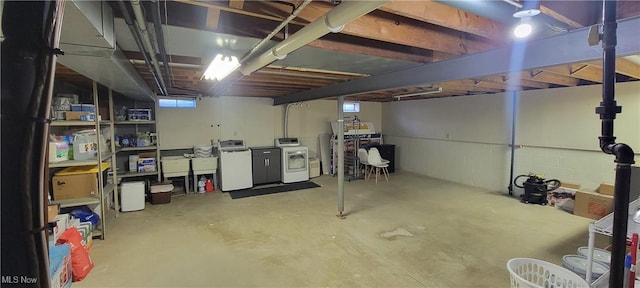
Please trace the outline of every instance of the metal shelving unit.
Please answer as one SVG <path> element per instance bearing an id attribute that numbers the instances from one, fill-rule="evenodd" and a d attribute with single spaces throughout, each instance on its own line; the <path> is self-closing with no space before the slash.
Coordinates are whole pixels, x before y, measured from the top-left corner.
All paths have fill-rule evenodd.
<path id="1" fill-rule="evenodd" d="M 121 173 L 117 175 L 117 178 L 129 178 L 133 177 L 150 176 L 157 175 L 160 173 L 156 171 L 157 172 L 129 172 Z"/>
<path id="2" fill-rule="evenodd" d="M 116 151 L 116 157 L 121 159 L 136 152 L 150 152 L 155 151 L 156 165 L 156 172 L 131 172 L 133 171 L 114 173 L 114 177 L 118 180 L 117 183 L 119 183 L 121 179 L 125 178 L 157 176 L 157 181 L 161 181 L 160 162 L 160 151 L 158 145 L 154 145 L 150 146 L 130 147 L 115 147 L 113 151 Z M 136 135 L 140 131 L 153 131 L 157 134 L 157 120 L 118 120 L 114 122 L 114 128 L 113 135 L 115 138 L 117 128 L 122 128 L 124 130 L 135 131 Z M 113 106 L 114 100 L 112 96 L 110 96 L 110 110 L 113 115 L 114 110 Z M 155 112 L 157 109 L 157 103 L 152 103 L 155 109 L 152 109 L 152 118 L 155 118 Z M 133 108 L 137 106 L 139 103 L 133 102 Z M 127 171 L 122 169 L 124 167 L 119 167 L 121 171 Z M 116 143 L 113 139 L 111 143 Z"/>
<path id="3" fill-rule="evenodd" d="M 157 146 L 144 146 L 140 147 L 122 147 L 116 152 L 127 151 L 138 151 L 153 150 L 157 150 Z"/>
<path id="4" fill-rule="evenodd" d="M 105 240 L 107 223 L 111 221 L 110 217 L 116 217 L 119 206 L 117 187 L 114 183 L 116 178 L 114 173 L 113 183 L 107 183 L 103 172 L 110 166 L 115 168 L 115 148 L 111 140 L 110 152 L 106 153 L 102 151 L 105 147 L 98 145 L 98 152 L 95 159 L 79 160 L 71 160 L 49 163 L 49 168 L 61 168 L 96 165 L 101 167 L 97 170 L 98 193 L 98 197 L 89 197 L 70 199 L 52 200 L 51 204 L 59 204 L 61 208 L 65 208 L 88 205 L 94 212 L 98 212 L 101 220 L 93 235 Z M 100 138 L 102 127 L 109 127 L 113 134 L 113 121 L 107 120 L 101 121 L 96 114 L 95 121 L 64 120 L 52 121 L 51 126 L 61 128 L 85 127 L 90 128 L 95 128 L 97 137 Z M 93 102 L 97 114 L 99 110 L 98 91 L 97 82 L 94 81 L 92 87 Z M 113 207 L 107 205 L 110 196 L 114 198 Z M 110 165 L 104 166 L 98 164 L 111 160 Z M 109 89 L 109 96 L 113 92 Z M 110 114 L 113 114 L 112 109 L 110 109 Z M 110 108 L 112 107 L 112 103 L 110 103 Z"/>

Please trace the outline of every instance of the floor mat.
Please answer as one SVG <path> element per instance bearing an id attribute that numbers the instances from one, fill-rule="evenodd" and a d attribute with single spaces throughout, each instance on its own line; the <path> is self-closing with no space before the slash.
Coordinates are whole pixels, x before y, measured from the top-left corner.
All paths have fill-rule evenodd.
<path id="1" fill-rule="evenodd" d="M 319 187 L 321 186 L 311 181 L 304 181 L 306 182 L 301 182 L 285 184 L 281 184 L 281 185 L 262 188 L 257 188 L 241 190 L 229 192 L 232 199 L 236 199 L 263 195 L 300 190 Z"/>

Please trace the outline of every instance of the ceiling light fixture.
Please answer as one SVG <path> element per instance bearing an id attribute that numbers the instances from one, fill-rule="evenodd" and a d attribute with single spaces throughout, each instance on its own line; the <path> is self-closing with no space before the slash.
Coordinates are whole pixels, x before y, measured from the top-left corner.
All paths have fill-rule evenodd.
<path id="1" fill-rule="evenodd" d="M 418 96 L 432 94 L 442 93 L 443 89 L 440 87 L 434 87 L 432 88 L 426 89 L 421 91 L 407 94 L 395 95 L 396 96 L 392 96 L 398 100 L 399 100 L 403 98 L 408 97 Z"/>
<path id="2" fill-rule="evenodd" d="M 513 15 L 513 17 L 521 19 L 513 31 L 515 37 L 520 38 L 525 38 L 531 35 L 533 31 L 533 26 L 531 22 L 531 18 L 541 13 L 540 12 L 537 1 L 524 1 L 520 10 L 515 12 Z"/>
<path id="3" fill-rule="evenodd" d="M 219 82 L 240 66 L 239 59 L 235 56 L 225 56 L 221 54 L 217 54 L 203 75 L 203 79 L 210 80 L 217 79 Z"/>

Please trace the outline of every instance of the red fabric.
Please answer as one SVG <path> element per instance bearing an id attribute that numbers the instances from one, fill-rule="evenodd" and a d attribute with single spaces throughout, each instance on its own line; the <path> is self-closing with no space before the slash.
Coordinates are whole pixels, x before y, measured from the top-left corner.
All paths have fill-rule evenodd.
<path id="1" fill-rule="evenodd" d="M 57 244 L 61 244 L 68 243 L 71 247 L 71 256 L 73 281 L 75 282 L 83 280 L 87 276 L 94 266 L 94 265 L 90 258 L 88 253 L 82 245 L 81 243 L 82 239 L 82 235 L 80 233 L 75 227 L 71 227 L 66 230 L 58 239 Z"/>

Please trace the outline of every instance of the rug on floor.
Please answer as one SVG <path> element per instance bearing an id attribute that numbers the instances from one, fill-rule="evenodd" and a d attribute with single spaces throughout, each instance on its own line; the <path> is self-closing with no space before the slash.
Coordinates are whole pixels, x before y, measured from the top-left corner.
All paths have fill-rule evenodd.
<path id="1" fill-rule="evenodd" d="M 232 199 L 236 199 L 257 196 L 285 192 L 314 188 L 321 186 L 311 181 L 306 181 L 302 182 L 284 184 L 280 184 L 280 185 L 261 188 L 260 187 L 229 192 Z"/>

